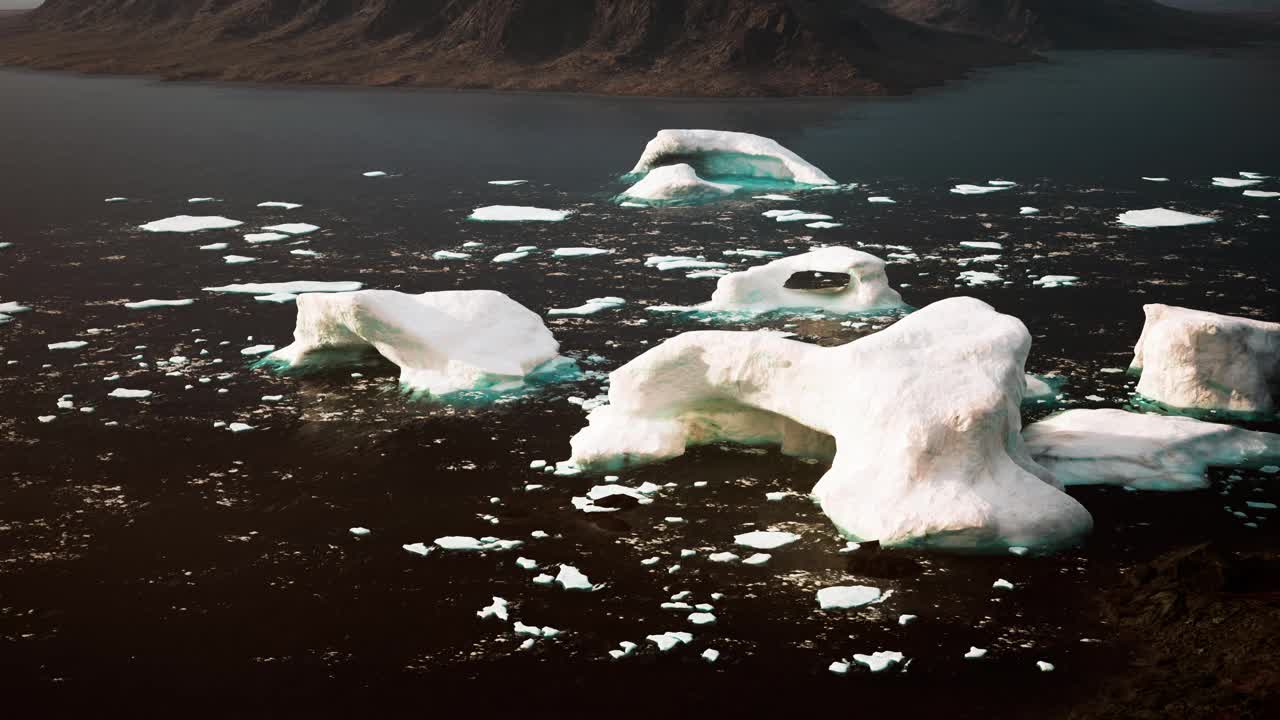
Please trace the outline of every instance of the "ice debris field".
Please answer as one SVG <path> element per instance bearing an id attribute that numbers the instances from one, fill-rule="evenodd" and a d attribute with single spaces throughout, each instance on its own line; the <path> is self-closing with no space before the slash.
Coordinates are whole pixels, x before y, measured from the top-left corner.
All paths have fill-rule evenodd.
<path id="1" fill-rule="evenodd" d="M 710 130 L 661 130 L 629 171 L 601 178 L 598 192 L 579 195 L 525 180 L 485 180 L 452 196 L 433 235 L 367 231 L 317 202 L 238 197 L 234 187 L 195 197 L 144 198 L 126 188 L 103 188 L 92 202 L 114 229 L 102 245 L 50 235 L 130 279 L 102 281 L 101 295 L 69 305 L 64 292 L 20 282 L 49 250 L 18 237 L 0 242 L 4 297 L 0 297 L 0 356 L 9 403 L 0 433 L 38 440 L 56 433 L 189 433 L 212 447 L 187 480 L 216 508 L 241 508 L 264 491 L 257 484 L 295 477 L 288 456 L 322 479 L 352 459 L 412 455 L 445 490 L 417 515 L 376 515 L 377 502 L 331 510 L 332 527 L 313 528 L 333 554 L 375 557 L 403 571 L 457 579 L 459 600 L 438 607 L 480 652 L 532 657 L 556 653 L 616 664 L 684 657 L 720 672 L 780 652 L 825 679 L 1007 662 L 1030 675 L 1086 664 L 1091 637 L 1107 630 L 1036 615 L 1019 604 L 1094 582 L 1089 542 L 1101 514 L 1138 532 L 1160 521 L 1142 513 L 1143 498 L 1216 493 L 1223 501 L 1206 510 L 1227 532 L 1269 532 L 1280 496 L 1277 388 L 1280 384 L 1280 328 L 1274 271 L 1257 262 L 1257 240 L 1272 230 L 1276 181 L 1252 170 L 1198 177 L 1134 176 L 1123 196 L 1036 178 L 956 178 L 929 186 L 870 178 L 836 178 L 769 137 Z M 370 495 L 424 493 L 418 470 L 360 476 Z M 364 192 L 393 194 L 415 171 L 349 170 Z M 758 627 L 791 626 L 804 642 L 780 651 Z M 30 557 L 54 556 L 35 532 Z M 227 541 L 252 545 L 259 530 L 244 530 Z M 112 486 L 116 505 L 142 503 Z"/>

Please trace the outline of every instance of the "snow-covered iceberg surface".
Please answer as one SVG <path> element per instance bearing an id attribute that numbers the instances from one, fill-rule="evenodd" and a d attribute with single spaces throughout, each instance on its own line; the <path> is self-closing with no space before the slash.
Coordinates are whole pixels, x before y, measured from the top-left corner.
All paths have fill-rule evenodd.
<path id="1" fill-rule="evenodd" d="M 1277 410 L 1277 396 L 1280 392 L 1280 324 L 1160 304 L 1144 305 L 1145 322 L 1130 369 L 1142 373 L 1136 389 L 1140 395 L 1172 408 L 1268 414 Z"/>
<path id="2" fill-rule="evenodd" d="M 524 206 L 493 205 L 475 209 L 467 219 L 484 222 L 554 222 L 563 221 L 575 211 L 569 210 L 558 210 Z"/>
<path id="3" fill-rule="evenodd" d="M 678 457 L 688 446 L 720 442 L 781 446 L 783 453 L 831 460 L 831 467 L 813 490 L 825 513 L 849 536 L 895 545 L 916 543 L 955 548 L 1001 549 L 1010 546 L 1051 548 L 1072 542 L 1091 528 L 1092 518 L 1022 446 L 1020 406 L 1025 386 L 1024 364 L 1032 339 L 1022 323 L 975 299 L 959 297 L 932 304 L 880 332 L 838 347 L 825 348 L 758 332 L 705 331 L 685 333 L 654 347 L 611 374 L 610 404 L 591 411 L 588 426 L 573 437 L 571 463 L 592 472 Z"/>
<path id="4" fill-rule="evenodd" d="M 741 188 L 738 185 L 712 182 L 699 177 L 694 168 L 687 163 L 657 167 L 651 170 L 640 180 L 617 197 L 619 201 L 641 202 L 656 205 L 696 204 L 715 200 L 730 195 Z"/>
<path id="5" fill-rule="evenodd" d="M 160 232 L 183 233 L 232 228 L 241 225 L 242 221 L 235 220 L 220 216 L 199 216 L 179 215 L 143 224 L 139 228 L 148 232 Z"/>
<path id="6" fill-rule="evenodd" d="M 410 390 L 440 395 L 466 390 L 498 390 L 520 387 L 524 379 L 558 358 L 558 344 L 539 316 L 500 292 L 487 290 L 427 292 L 418 296 L 389 290 L 367 290 L 358 292 L 300 295 L 297 299 L 298 311 L 293 343 L 269 356 L 267 362 L 292 368 L 329 365 L 349 359 L 371 348 L 401 368 L 401 384 Z"/>
<path id="7" fill-rule="evenodd" d="M 817 309 L 837 313 L 852 313 L 905 308 L 900 294 L 889 287 L 884 261 L 873 255 L 846 247 L 834 246 L 774 260 L 766 264 L 723 276 L 717 282 L 717 287 L 709 301 L 686 310 L 758 314 L 782 310 Z M 848 277 L 848 283 L 842 287 L 808 290 L 789 287 L 789 280 L 798 273 L 830 273 Z M 657 311 L 674 309 L 658 305 Z"/>
<path id="8" fill-rule="evenodd" d="M 760 180 L 808 185 L 834 185 L 835 181 L 823 171 L 772 139 L 747 133 L 713 130 L 668 129 L 660 131 L 646 146 L 631 175 L 640 176 L 665 165 L 688 164 L 701 178 L 751 178 Z"/>
<path id="9" fill-rule="evenodd" d="M 260 299 L 269 299 L 274 302 L 293 301 L 299 293 L 324 293 L 353 292 L 361 289 L 363 283 L 351 281 L 288 281 L 286 282 L 258 283 L 246 283 L 202 288 L 206 291 L 212 292 L 255 295 Z"/>
<path id="10" fill-rule="evenodd" d="M 1146 228 L 1187 226 L 1191 225 L 1210 224 L 1216 222 L 1215 218 L 1190 214 L 1163 208 L 1148 209 L 1127 211 L 1118 215 L 1116 220 L 1121 224 L 1131 227 Z"/>
<path id="11" fill-rule="evenodd" d="M 1116 409 L 1075 409 L 1063 412 L 1027 426 L 1023 433 L 1026 446 L 1033 458 L 1066 485 L 1105 484 L 1121 485 L 1144 490 L 1185 490 L 1206 488 L 1205 470 L 1210 466 L 1244 466 L 1280 462 L 1280 435 L 1246 430 L 1238 427 L 1183 417 L 1142 414 Z"/>

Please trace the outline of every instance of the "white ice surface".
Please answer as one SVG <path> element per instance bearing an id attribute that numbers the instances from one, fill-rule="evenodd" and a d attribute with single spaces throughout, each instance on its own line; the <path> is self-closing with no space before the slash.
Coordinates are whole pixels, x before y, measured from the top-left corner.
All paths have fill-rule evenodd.
<path id="1" fill-rule="evenodd" d="M 969 184 L 960 184 L 951 188 L 950 192 L 954 194 L 969 195 L 986 194 L 1001 191 L 1008 190 L 1009 186 L 981 186 Z"/>
<path id="2" fill-rule="evenodd" d="M 232 254 L 232 255 L 223 256 L 223 261 L 228 264 L 244 264 L 254 262 L 258 259 L 257 258 Z"/>
<path id="3" fill-rule="evenodd" d="M 901 308 L 904 304 L 899 293 L 889 287 L 884 261 L 870 254 L 846 247 L 834 246 L 784 258 L 721 277 L 710 300 L 696 308 L 703 311 L 760 313 L 800 309 L 820 309 L 837 313 L 852 313 Z M 846 288 L 834 291 L 813 291 L 790 289 L 783 286 L 794 273 L 813 271 L 849 274 L 850 280 Z"/>
<path id="4" fill-rule="evenodd" d="M 302 207 L 302 204 L 288 202 L 274 201 L 267 201 L 258 204 L 258 207 L 265 208 L 274 208 L 290 210 Z"/>
<path id="5" fill-rule="evenodd" d="M 327 282 L 305 281 L 290 281 L 286 282 L 248 283 L 202 288 L 207 291 L 214 292 L 262 295 L 286 294 L 351 292 L 359 290 L 362 286 L 360 282 L 345 281 Z"/>
<path id="6" fill-rule="evenodd" d="M 640 176 L 660 166 L 669 165 L 673 159 L 692 164 L 703 177 L 750 177 L 812 185 L 832 185 L 836 182 L 815 166 L 772 139 L 746 133 L 711 130 L 669 129 L 660 131 L 649 141 L 631 174 Z"/>
<path id="7" fill-rule="evenodd" d="M 554 580 L 558 584 L 565 590 L 572 590 L 589 591 L 595 589 L 590 579 L 577 568 L 573 566 L 565 564 L 561 564 L 558 572 Z"/>
<path id="8" fill-rule="evenodd" d="M 319 226 L 307 223 L 285 223 L 283 224 L 274 225 L 264 227 L 263 230 L 274 233 L 282 233 L 295 236 L 309 234 L 320 229 Z"/>
<path id="9" fill-rule="evenodd" d="M 158 299 L 149 299 L 141 301 L 124 303 L 125 308 L 138 310 L 165 307 L 188 306 L 196 302 L 192 299 L 162 300 Z"/>
<path id="10" fill-rule="evenodd" d="M 88 343 L 85 341 L 80 341 L 66 341 L 51 343 L 47 346 L 49 350 L 73 350 L 85 347 Z"/>
<path id="11" fill-rule="evenodd" d="M 209 230 L 225 229 L 240 226 L 243 222 L 219 216 L 198 216 L 180 215 L 147 223 L 138 227 L 146 232 L 160 232 L 185 233 Z"/>
<path id="12" fill-rule="evenodd" d="M 600 248 L 576 247 L 564 247 L 556 248 L 552 253 L 553 257 L 561 258 L 574 257 L 591 256 L 611 253 L 611 250 Z"/>
<path id="13" fill-rule="evenodd" d="M 772 550 L 789 544 L 799 540 L 800 536 L 793 533 L 781 531 L 753 531 L 747 533 L 736 535 L 734 539 L 734 544 L 760 550 Z"/>
<path id="14" fill-rule="evenodd" d="M 740 189 L 738 185 L 712 182 L 699 177 L 694 168 L 687 164 L 682 163 L 652 168 L 646 173 L 643 178 L 623 192 L 619 197 L 628 200 L 664 203 L 675 203 L 680 202 L 691 203 L 704 202 L 728 196 Z"/>
<path id="15" fill-rule="evenodd" d="M 400 383 L 409 388 L 439 395 L 466 389 L 479 389 L 522 380 L 540 366 L 558 357 L 558 344 L 539 316 L 500 292 L 487 290 L 430 292 L 414 295 L 387 290 L 369 290 L 346 293 L 306 294 L 297 297 L 298 311 L 293 343 L 271 355 L 271 359 L 292 366 L 304 365 L 313 359 L 323 362 L 327 352 L 371 348 L 401 368 Z"/>
<path id="16" fill-rule="evenodd" d="M 287 239 L 291 237 L 290 234 L 277 232 L 265 232 L 263 233 L 251 233 L 244 235 L 244 239 L 251 244 L 255 244 L 271 242 Z"/>
<path id="17" fill-rule="evenodd" d="M 138 389 L 114 388 L 107 396 L 119 399 L 141 399 L 149 397 L 153 395 L 153 391 Z"/>
<path id="18" fill-rule="evenodd" d="M 820 609 L 827 610 L 850 609 L 873 603 L 881 598 L 881 590 L 875 587 L 856 585 L 858 586 L 839 586 L 823 588 L 817 592 L 817 599 Z"/>
<path id="19" fill-rule="evenodd" d="M 864 665 L 872 672 L 881 672 L 901 662 L 904 658 L 903 653 L 892 651 L 878 651 L 869 655 L 863 654 L 855 654 L 853 657 L 854 661 Z"/>
<path id="20" fill-rule="evenodd" d="M 1219 177 L 1212 178 L 1212 184 L 1219 187 L 1234 188 L 1250 186 L 1260 183 L 1262 180 L 1245 178 Z"/>
<path id="21" fill-rule="evenodd" d="M 478 221 L 493 222 L 518 222 L 523 221 L 554 222 L 561 221 L 573 214 L 573 210 L 557 210 L 534 207 L 520 206 L 495 205 L 476 208 L 467 219 Z"/>
<path id="22" fill-rule="evenodd" d="M 1190 214 L 1163 208 L 1125 211 L 1117 216 L 1117 220 L 1120 224 L 1132 227 L 1145 228 L 1172 227 L 1216 223 L 1215 218 Z"/>

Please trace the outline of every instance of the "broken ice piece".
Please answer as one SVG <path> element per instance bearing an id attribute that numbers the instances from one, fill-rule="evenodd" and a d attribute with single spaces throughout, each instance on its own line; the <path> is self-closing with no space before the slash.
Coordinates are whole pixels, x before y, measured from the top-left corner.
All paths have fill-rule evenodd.
<path id="1" fill-rule="evenodd" d="M 584 590 L 589 591 L 594 589 L 587 576 L 573 566 L 562 564 L 555 580 L 564 590 Z"/>
<path id="2" fill-rule="evenodd" d="M 754 531 L 747 533 L 736 535 L 734 539 L 735 544 L 761 550 L 771 550 L 794 542 L 800 539 L 799 535 L 793 533 L 780 531 Z"/>
<path id="3" fill-rule="evenodd" d="M 367 536 L 371 534 L 371 530 L 365 527 L 357 526 L 349 529 L 350 534 L 357 537 L 362 537 Z"/>
<path id="4" fill-rule="evenodd" d="M 402 545 L 402 548 L 406 551 L 413 554 L 425 557 L 432 549 L 421 542 L 408 544 Z"/>
<path id="5" fill-rule="evenodd" d="M 1014 585 L 1010 582 L 1002 578 L 995 581 L 992 585 L 993 589 L 1010 590 L 1014 590 Z"/>
<path id="6" fill-rule="evenodd" d="M 1044 661 L 1037 661 L 1036 664 L 1038 668 L 1041 672 L 1051 672 L 1055 669 L 1054 665 L 1048 662 Z"/>
<path id="7" fill-rule="evenodd" d="M 666 632 L 661 634 L 650 635 L 646 638 L 657 645 L 659 651 L 664 652 L 668 651 L 680 644 L 686 644 L 691 642 L 693 637 L 690 633 L 684 632 Z"/>
<path id="8" fill-rule="evenodd" d="M 498 596 L 492 596 L 492 604 L 483 608 L 476 613 L 479 618 L 484 619 L 494 617 L 501 621 L 508 621 L 508 601 Z"/>
<path id="9" fill-rule="evenodd" d="M 853 660 L 868 667 L 871 672 L 880 672 L 903 660 L 903 653 L 892 651 L 878 651 L 870 655 L 858 654 L 853 655 Z"/>
<path id="10" fill-rule="evenodd" d="M 879 588 L 859 585 L 853 586 L 838 586 L 823 588 L 818 591 L 817 598 L 820 609 L 825 610 L 854 608 L 869 604 L 881 599 L 881 592 Z"/>
<path id="11" fill-rule="evenodd" d="M 708 648 L 700 656 L 709 663 L 713 663 L 717 661 L 720 655 L 719 651 L 714 649 Z"/>
<path id="12" fill-rule="evenodd" d="M 982 659 L 987 653 L 988 650 L 971 646 L 968 652 L 965 653 L 964 658 L 967 659 Z"/>
<path id="13" fill-rule="evenodd" d="M 744 559 L 742 564 L 757 566 L 765 564 L 771 559 L 771 555 L 767 553 L 756 553 Z"/>

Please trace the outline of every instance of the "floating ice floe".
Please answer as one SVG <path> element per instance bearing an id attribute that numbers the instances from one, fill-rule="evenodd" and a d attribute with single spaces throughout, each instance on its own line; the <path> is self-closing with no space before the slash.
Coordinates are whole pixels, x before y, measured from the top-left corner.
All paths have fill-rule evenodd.
<path id="1" fill-rule="evenodd" d="M 432 258 L 438 260 L 461 260 L 468 259 L 472 256 L 468 253 L 441 250 L 433 253 Z"/>
<path id="2" fill-rule="evenodd" d="M 233 422 L 227 425 L 228 430 L 233 433 L 241 433 L 251 431 L 255 429 L 254 427 L 246 423 L 240 422 Z"/>
<path id="3" fill-rule="evenodd" d="M 763 565 L 771 559 L 771 554 L 765 553 L 755 553 L 742 560 L 743 564 L 756 566 Z"/>
<path id="4" fill-rule="evenodd" d="M 189 198 L 187 202 L 190 204 L 200 204 L 216 202 L 220 202 L 220 199 L 212 197 L 192 197 L 194 198 Z"/>
<path id="5" fill-rule="evenodd" d="M 22 305 L 16 302 L 8 302 L 4 303 L 0 303 L 0 324 L 4 324 L 11 321 L 13 315 L 29 311 L 30 307 Z"/>
<path id="6" fill-rule="evenodd" d="M 951 188 L 950 192 L 954 194 L 968 195 L 985 194 L 1008 190 L 1011 186 L 981 186 L 970 184 L 960 184 Z"/>
<path id="7" fill-rule="evenodd" d="M 108 397 L 120 399 L 142 399 L 147 398 L 153 395 L 153 391 L 147 390 L 119 388 L 114 388 L 108 395 Z"/>
<path id="8" fill-rule="evenodd" d="M 1015 586 L 1008 580 L 1001 578 L 993 582 L 992 587 L 993 589 L 1006 590 L 1013 590 Z"/>
<path id="9" fill-rule="evenodd" d="M 402 549 L 409 553 L 424 557 L 430 553 L 433 548 L 429 547 L 421 542 L 402 545 Z"/>
<path id="10" fill-rule="evenodd" d="M 1036 663 L 1037 668 L 1042 672 L 1051 672 L 1055 670 L 1055 666 L 1051 663 L 1044 661 L 1039 661 L 1039 659 Z"/>
<path id="11" fill-rule="evenodd" d="M 306 223 L 285 223 L 264 227 L 263 230 L 273 233 L 281 233 L 292 236 L 298 236 L 312 233 L 320 229 L 317 225 Z"/>
<path id="12" fill-rule="evenodd" d="M 710 663 L 714 663 L 720 658 L 720 651 L 710 648 L 706 648 L 701 655 L 701 658 Z"/>
<path id="13" fill-rule="evenodd" d="M 522 385 L 526 377 L 559 359 L 558 344 L 539 316 L 502 293 L 488 290 L 431 292 L 415 295 L 386 290 L 370 290 L 345 293 L 305 294 L 297 298 L 298 313 L 293 343 L 269 356 L 268 360 L 291 368 L 344 361 L 355 352 L 371 348 L 401 368 L 400 383 L 410 389 L 440 395 L 463 390 L 480 390 Z"/>
<path id="14" fill-rule="evenodd" d="M 368 528 L 360 526 L 356 526 L 349 529 L 350 534 L 356 537 L 363 537 L 367 536 L 371 534 L 371 530 Z"/>
<path id="15" fill-rule="evenodd" d="M 732 194 L 740 189 L 740 185 L 712 182 L 701 178 L 692 166 L 681 163 L 653 168 L 641 179 L 618 196 L 619 200 L 660 205 L 691 204 L 709 202 Z"/>
<path id="16" fill-rule="evenodd" d="M 713 613 L 705 612 L 696 612 L 688 615 L 686 619 L 691 623 L 695 625 L 703 625 L 714 624 L 716 621 L 716 617 Z"/>
<path id="17" fill-rule="evenodd" d="M 509 619 L 508 601 L 503 598 L 493 595 L 491 604 L 477 611 L 476 615 L 481 619 L 487 619 L 491 617 L 504 622 Z"/>
<path id="18" fill-rule="evenodd" d="M 233 255 L 235 254 L 223 256 L 224 262 L 228 264 L 244 264 L 254 262 L 258 259 L 256 258 L 247 256 Z"/>
<path id="19" fill-rule="evenodd" d="M 969 650 L 964 655 L 964 659 L 980 659 L 986 657 L 988 650 L 971 646 Z"/>
<path id="20" fill-rule="evenodd" d="M 765 194 L 752 196 L 755 199 L 773 201 L 781 202 L 794 201 L 794 198 L 786 195 L 778 194 Z"/>
<path id="21" fill-rule="evenodd" d="M 1012 181 L 1002 180 L 999 179 L 995 180 L 989 180 L 987 184 L 991 186 L 1004 187 L 1012 187 L 1017 185 L 1017 183 Z"/>
<path id="22" fill-rule="evenodd" d="M 1044 275 L 1032 281 L 1032 285 L 1049 288 L 1075 285 L 1081 278 L 1077 276 L 1063 275 Z"/>
<path id="23" fill-rule="evenodd" d="M 650 306 L 650 310 L 658 312 L 681 311 L 725 312 L 758 314 L 777 311 L 815 309 L 838 313 L 854 313 L 905 308 L 900 294 L 888 286 L 884 261 L 870 254 L 846 247 L 834 246 L 784 258 L 721 277 L 709 302 L 693 307 L 665 306 Z M 789 279 L 798 273 L 832 273 L 848 277 L 848 283 L 843 287 L 815 290 L 794 289 L 787 287 Z"/>
<path id="24" fill-rule="evenodd" d="M 731 552 L 726 551 L 722 552 L 712 553 L 708 555 L 708 560 L 712 562 L 723 563 L 733 562 L 739 559 L 739 556 Z"/>
<path id="25" fill-rule="evenodd" d="M 851 609 L 873 603 L 881 599 L 881 590 L 874 587 L 858 585 L 860 586 L 840 586 L 823 588 L 818 591 L 817 598 L 820 609 L 825 610 Z"/>
<path id="26" fill-rule="evenodd" d="M 257 206 L 261 208 L 275 208 L 289 210 L 300 208 L 302 205 L 297 203 L 274 201 L 268 201 L 257 204 Z"/>
<path id="27" fill-rule="evenodd" d="M 553 308 L 548 311 L 548 315 L 561 316 L 578 316 L 594 314 L 604 310 L 615 309 L 625 305 L 625 299 L 611 296 L 609 297 L 593 298 L 586 301 L 583 305 L 570 308 Z"/>
<path id="28" fill-rule="evenodd" d="M 1121 224 L 1131 227 L 1144 228 L 1171 227 L 1209 224 L 1217 222 L 1216 218 L 1195 215 L 1163 208 L 1127 211 L 1117 215 L 1117 221 Z"/>
<path id="29" fill-rule="evenodd" d="M 475 552 L 494 551 L 507 551 L 519 547 L 524 544 L 521 540 L 505 540 L 493 537 L 476 538 L 469 536 L 446 536 L 438 538 L 433 541 L 435 546 L 447 551 L 471 551 Z"/>
<path id="30" fill-rule="evenodd" d="M 869 203 L 886 204 L 896 204 L 896 201 L 889 197 L 885 196 L 872 196 L 867 198 Z"/>
<path id="31" fill-rule="evenodd" d="M 558 210 L 524 206 L 493 205 L 475 209 L 468 218 L 469 220 L 487 222 L 520 222 L 524 221 L 543 222 L 555 222 L 562 221 L 573 214 L 573 210 Z"/>
<path id="32" fill-rule="evenodd" d="M 89 344 L 85 341 L 80 341 L 66 341 L 51 343 L 47 345 L 49 350 L 74 350 L 83 348 Z"/>
<path id="33" fill-rule="evenodd" d="M 314 281 L 289 281 L 270 283 L 248 283 L 202 288 L 206 291 L 212 292 L 269 296 L 288 295 L 290 301 L 297 295 L 305 293 L 332 293 L 357 291 L 362 287 L 362 283 L 350 281 L 320 282 Z"/>
<path id="34" fill-rule="evenodd" d="M 1248 179 L 1261 180 L 1270 178 L 1271 176 L 1249 171 L 1241 171 L 1237 174 L 1244 178 Z"/>
<path id="35" fill-rule="evenodd" d="M 241 349 L 240 354 L 246 356 L 252 356 L 261 355 L 275 350 L 276 345 L 264 344 L 260 344 Z"/>
<path id="36" fill-rule="evenodd" d="M 985 249 L 1000 250 L 1004 248 L 1001 243 L 993 241 L 962 241 L 958 243 L 961 247 L 973 249 Z"/>
<path id="37" fill-rule="evenodd" d="M 734 544 L 760 550 L 772 550 L 794 542 L 800 539 L 799 535 L 793 533 L 780 531 L 754 531 L 734 536 Z"/>
<path id="38" fill-rule="evenodd" d="M 1218 187 L 1233 188 L 1244 187 L 1258 184 L 1262 181 L 1257 179 L 1224 177 L 1213 177 L 1212 184 Z"/>
<path id="39" fill-rule="evenodd" d="M 611 250 L 600 248 L 576 247 L 566 247 L 562 248 L 557 248 L 552 252 L 552 256 L 560 258 L 591 256 L 611 253 Z"/>
<path id="40" fill-rule="evenodd" d="M 704 178 L 750 178 L 808 185 L 834 185 L 835 181 L 815 166 L 773 140 L 753 134 L 713 130 L 664 129 L 648 142 L 640 158 L 630 174 L 638 176 L 674 162 L 685 163 Z"/>
<path id="41" fill-rule="evenodd" d="M 1243 318 L 1160 304 L 1144 305 L 1145 322 L 1129 371 L 1142 373 L 1136 388 L 1138 394 L 1172 408 L 1270 414 L 1280 406 L 1277 390 L 1280 386 L 1280 323 Z"/>
<path id="42" fill-rule="evenodd" d="M 901 652 L 891 651 L 878 651 L 869 655 L 863 654 L 855 654 L 853 657 L 854 661 L 864 665 L 873 673 L 883 671 L 903 661 L 904 657 Z"/>
<path id="43" fill-rule="evenodd" d="M 502 253 L 493 257 L 491 262 L 498 263 L 504 263 L 511 262 L 528 257 L 529 252 L 525 251 L 517 251 L 513 252 Z"/>
<path id="44" fill-rule="evenodd" d="M 229 244 L 224 242 L 216 243 L 198 246 L 200 250 L 211 251 L 221 251 L 229 248 Z"/>
<path id="45" fill-rule="evenodd" d="M 103 199 L 105 203 L 115 203 L 126 202 L 129 198 L 121 197 L 111 197 Z"/>
<path id="46" fill-rule="evenodd" d="M 141 301 L 124 303 L 124 307 L 137 310 L 167 307 L 188 306 L 194 303 L 194 299 L 181 299 L 171 300 L 150 299 Z"/>
<path id="47" fill-rule="evenodd" d="M 565 590 L 571 590 L 590 591 L 596 589 L 590 581 L 588 577 L 575 567 L 570 565 L 561 564 L 558 572 L 553 581 L 558 584 Z"/>
<path id="48" fill-rule="evenodd" d="M 789 222 L 831 221 L 833 217 L 829 215 L 818 213 L 807 212 L 796 210 L 791 210 L 787 211 L 779 211 L 770 216 L 777 222 L 783 223 Z"/>
<path id="49" fill-rule="evenodd" d="M 1011 545 L 1048 549 L 1072 542 L 1093 525 L 1088 512 L 1065 492 L 1050 472 L 1033 462 L 1022 442 L 1019 407 L 1026 385 L 1023 367 L 1032 340 L 1023 323 L 975 299 L 961 297 L 936 302 L 877 333 L 838 347 L 822 347 L 755 332 L 704 331 L 684 333 L 651 349 L 610 374 L 609 404 L 591 411 L 586 427 L 571 439 L 571 465 L 592 472 L 680 457 L 688 447 L 719 442 L 781 446 L 784 453 L 833 462 L 812 493 L 838 528 L 855 539 L 876 539 L 885 545 L 922 544 L 947 547 L 1001 550 Z"/>
<path id="50" fill-rule="evenodd" d="M 1040 213 L 1040 209 L 1030 206 L 1022 206 L 1019 211 L 1021 215 L 1036 215 Z"/>
<path id="51" fill-rule="evenodd" d="M 1140 178 L 1146 181 L 1160 183 L 1169 182 L 1169 177 L 1148 176 L 1144 176 Z"/>
<path id="52" fill-rule="evenodd" d="M 264 233 L 251 233 L 244 235 L 244 239 L 251 244 L 255 244 L 271 242 L 287 239 L 291 237 L 290 234 L 277 232 L 266 232 Z"/>
<path id="53" fill-rule="evenodd" d="M 1003 282 L 1003 278 L 998 274 L 990 272 L 971 270 L 967 270 L 959 273 L 958 280 L 972 286 L 980 286 L 995 283 Z"/>
<path id="54" fill-rule="evenodd" d="M 918 619 L 918 616 L 913 614 L 901 614 L 898 619 L 898 624 L 901 626 L 906 626 L 914 622 Z"/>
<path id="55" fill-rule="evenodd" d="M 687 644 L 692 642 L 693 637 L 690 633 L 684 632 L 666 632 L 661 634 L 650 635 L 645 638 L 654 643 L 660 652 L 665 652 L 670 650 L 680 644 Z"/>
<path id="56" fill-rule="evenodd" d="M 1254 198 L 1275 198 L 1280 197 L 1280 192 L 1274 191 L 1246 190 L 1243 192 L 1243 196 Z"/>
<path id="57" fill-rule="evenodd" d="M 367 171 L 361 174 L 366 178 L 384 177 L 388 176 L 388 173 L 384 171 Z"/>
<path id="58" fill-rule="evenodd" d="M 498 186 L 512 186 L 526 183 L 528 180 L 518 179 L 513 180 L 495 180 L 487 181 L 487 184 Z"/>
<path id="59" fill-rule="evenodd" d="M 1077 409 L 1066 411 L 1027 426 L 1022 435 L 1032 457 L 1066 485 L 1111 484 L 1142 490 L 1190 490 L 1208 487 L 1205 472 L 1209 466 L 1260 466 L 1280 459 L 1280 434 L 1261 432 L 1185 417 L 1133 413 L 1117 409 Z"/>
<path id="60" fill-rule="evenodd" d="M 820 229 L 829 229 L 843 226 L 843 224 L 823 221 L 816 221 L 818 222 L 807 223 L 805 226 L 809 228 Z"/>
<path id="61" fill-rule="evenodd" d="M 142 224 L 139 228 L 148 232 L 188 233 L 209 230 L 227 229 L 243 225 L 242 221 L 235 220 L 219 216 L 198 216 L 180 215 Z"/>
<path id="62" fill-rule="evenodd" d="M 733 249 L 723 251 L 723 255 L 730 256 L 737 256 L 757 258 L 773 257 L 785 254 L 778 251 L 770 251 L 755 249 Z"/>

